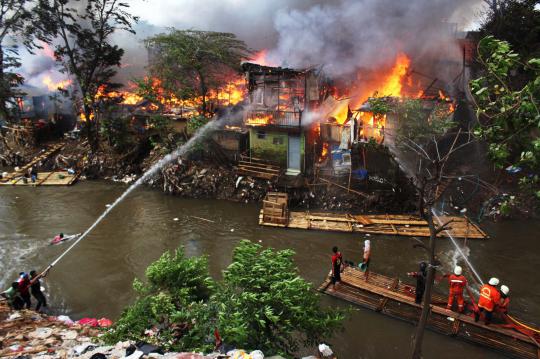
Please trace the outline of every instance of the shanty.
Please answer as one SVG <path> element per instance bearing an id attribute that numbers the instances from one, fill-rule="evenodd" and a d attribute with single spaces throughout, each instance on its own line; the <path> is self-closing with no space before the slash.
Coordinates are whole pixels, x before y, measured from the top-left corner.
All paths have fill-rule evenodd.
<path id="1" fill-rule="evenodd" d="M 537 284 L 540 243 L 540 5 L 537 0 L 291 0 L 287 1 L 211 0 L 0 0 L 0 349 L 0 358 L 228 358 L 232 359 L 479 358 L 540 358 L 540 303 Z"/>

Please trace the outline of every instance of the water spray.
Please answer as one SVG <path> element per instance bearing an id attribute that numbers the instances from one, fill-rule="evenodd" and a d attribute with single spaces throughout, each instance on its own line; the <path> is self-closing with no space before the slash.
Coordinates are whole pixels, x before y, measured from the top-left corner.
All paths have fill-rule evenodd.
<path id="1" fill-rule="evenodd" d="M 444 231 L 455 247 L 457 251 L 461 256 L 469 267 L 479 283 L 484 284 L 484 282 L 481 277 L 472 264 L 469 260 L 467 256 L 460 247 L 455 239 L 449 231 L 445 229 Z M 442 227 L 443 223 L 440 218 L 436 213 L 434 209 L 432 207 L 432 212 L 433 216 L 437 219 L 438 224 Z"/>
<path id="2" fill-rule="evenodd" d="M 198 139 L 204 135 L 210 130 L 218 126 L 218 122 L 215 120 L 209 122 L 198 130 L 193 137 L 192 137 L 184 144 L 171 153 L 161 159 L 148 170 L 105 210 L 89 228 L 70 246 L 45 269 L 44 273 L 51 269 L 54 266 L 69 252 L 91 232 L 107 215 L 131 193 L 135 189 L 145 182 L 154 175 L 162 168 L 186 153 L 196 143 Z"/>

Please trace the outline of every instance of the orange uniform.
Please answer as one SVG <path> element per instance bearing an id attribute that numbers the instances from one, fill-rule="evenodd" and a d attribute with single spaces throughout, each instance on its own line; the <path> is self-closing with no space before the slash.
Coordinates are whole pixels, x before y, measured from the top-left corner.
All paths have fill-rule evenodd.
<path id="1" fill-rule="evenodd" d="M 452 274 L 448 276 L 449 286 L 449 294 L 447 306 L 447 309 L 451 310 L 453 305 L 454 299 L 455 298 L 457 299 L 458 307 L 458 312 L 463 312 L 464 307 L 464 303 L 463 292 L 467 284 L 467 279 L 462 275 L 458 275 Z"/>
<path id="2" fill-rule="evenodd" d="M 489 312 L 493 312 L 496 306 L 500 301 L 501 296 L 497 288 L 493 286 L 488 284 L 484 284 L 480 290 L 480 295 L 478 303 L 478 307 L 484 309 Z"/>

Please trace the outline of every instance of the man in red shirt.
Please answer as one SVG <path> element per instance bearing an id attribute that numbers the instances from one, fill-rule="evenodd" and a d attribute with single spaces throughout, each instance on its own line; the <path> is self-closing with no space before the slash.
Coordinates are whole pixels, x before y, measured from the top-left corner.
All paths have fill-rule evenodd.
<path id="1" fill-rule="evenodd" d="M 31 305 L 30 284 L 31 286 L 30 280 L 28 274 L 21 272 L 20 277 L 18 281 L 20 294 L 25 304 L 26 309 L 30 309 Z"/>
<path id="2" fill-rule="evenodd" d="M 337 282 L 341 282 L 341 279 L 340 274 L 342 269 L 343 263 L 343 259 L 342 254 L 338 251 L 338 247 L 334 246 L 332 250 L 333 252 L 332 259 L 332 275 L 331 279 L 333 287 L 334 290 Z"/>
<path id="3" fill-rule="evenodd" d="M 464 309 L 464 301 L 463 294 L 464 290 L 467 285 L 467 280 L 462 274 L 462 268 L 459 266 L 455 266 L 453 274 L 447 276 L 449 284 L 449 294 L 447 306 L 447 309 L 452 310 L 454 299 L 456 299 L 458 304 L 458 312 L 462 313 Z"/>

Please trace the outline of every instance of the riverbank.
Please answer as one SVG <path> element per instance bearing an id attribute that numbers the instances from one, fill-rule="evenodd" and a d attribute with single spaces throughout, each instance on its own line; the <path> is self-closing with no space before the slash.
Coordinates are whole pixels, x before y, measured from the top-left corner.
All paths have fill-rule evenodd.
<path id="1" fill-rule="evenodd" d="M 11 311 L 5 301 L 0 301 L 0 358 L 36 358 L 45 359 L 77 357 L 83 359 L 110 359 L 127 358 L 131 359 L 160 358 L 193 359 L 244 358 L 239 354 L 244 350 L 232 350 L 229 355 L 216 352 L 205 355 L 201 353 L 179 353 L 175 352 L 165 353 L 158 348 L 148 344 L 137 343 L 129 341 L 119 342 L 114 345 L 106 345 L 100 341 L 100 337 L 105 329 L 92 326 L 98 323 L 83 324 L 71 321 L 67 316 L 50 316 L 30 310 Z M 250 359 L 264 359 L 264 354 L 259 351 L 248 353 Z M 273 356 L 266 359 L 284 359 L 279 356 Z"/>

